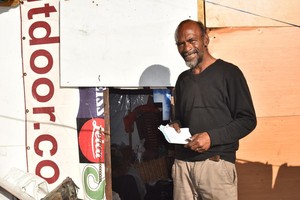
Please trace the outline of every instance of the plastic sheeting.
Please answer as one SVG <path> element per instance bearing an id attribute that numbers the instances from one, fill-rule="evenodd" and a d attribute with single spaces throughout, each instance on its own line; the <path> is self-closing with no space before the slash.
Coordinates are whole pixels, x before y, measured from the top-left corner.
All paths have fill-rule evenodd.
<path id="1" fill-rule="evenodd" d="M 15 168 L 12 168 L 6 176 L 2 178 L 0 178 L 0 186 L 13 195 L 19 199 L 26 200 L 38 200 L 42 198 L 47 194 L 48 194 L 48 189 L 47 182 L 43 179 L 40 177 L 36 175 L 31 173 L 27 173 Z"/>
<path id="2" fill-rule="evenodd" d="M 170 89 L 146 89 L 142 90 L 110 90 L 110 120 L 111 128 L 110 126 L 111 134 L 111 144 L 122 144 L 129 145 L 129 137 L 128 133 L 126 133 L 123 121 L 123 118 L 131 112 L 140 105 L 144 105 L 148 103 L 148 101 L 152 101 L 155 103 L 161 103 L 161 107 L 163 115 L 163 120 L 167 122 L 170 118 L 171 108 L 171 93 Z M 140 143 L 140 139 L 137 130 L 136 124 L 134 124 L 134 129 L 132 135 L 132 146 L 134 147 Z"/>

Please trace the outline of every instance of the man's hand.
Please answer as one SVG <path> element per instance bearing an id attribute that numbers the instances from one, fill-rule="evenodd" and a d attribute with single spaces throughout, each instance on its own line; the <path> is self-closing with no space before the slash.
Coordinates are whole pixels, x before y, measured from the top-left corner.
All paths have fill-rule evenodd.
<path id="1" fill-rule="evenodd" d="M 184 146 L 187 148 L 191 148 L 190 149 L 198 152 L 202 152 L 206 151 L 210 148 L 211 144 L 211 142 L 209 134 L 206 132 L 202 132 L 204 133 L 198 133 L 192 136 L 188 143 Z"/>

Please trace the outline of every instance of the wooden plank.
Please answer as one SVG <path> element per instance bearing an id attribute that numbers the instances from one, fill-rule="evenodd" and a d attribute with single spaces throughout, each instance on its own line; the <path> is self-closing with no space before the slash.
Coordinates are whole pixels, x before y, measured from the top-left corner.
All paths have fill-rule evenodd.
<path id="1" fill-rule="evenodd" d="M 293 116 L 291 117 L 270 117 L 258 118 L 258 126 L 252 133 L 244 138 L 240 142 L 240 148 L 237 153 L 237 164 L 239 196 L 239 200 L 247 200 L 284 199 L 295 200 L 299 198 L 300 167 L 300 145 L 300 116 Z"/>
<path id="2" fill-rule="evenodd" d="M 275 176 L 275 180 L 273 182 L 274 172 L 274 166 L 267 163 L 251 162 L 244 163 L 237 163 L 238 183 L 238 194 L 239 200 L 277 200 L 285 199 L 292 200 L 298 200 L 300 194 L 299 190 L 300 174 L 300 166 L 288 166 L 284 164 L 278 167 L 279 168 L 278 172 Z"/>
<path id="3" fill-rule="evenodd" d="M 299 54 L 300 50 L 300 29 L 293 27 L 272 27 L 268 28 L 232 28 L 212 29 L 209 34 L 210 40 L 209 51 L 217 58 L 221 58 L 237 65 L 241 68 L 247 79 L 251 91 L 257 114 L 259 117 L 268 116 L 289 116 L 300 115 L 300 58 Z"/>
<path id="4" fill-rule="evenodd" d="M 231 0 L 210 0 L 205 2 L 206 13 L 207 27 L 238 27 L 261 26 L 291 26 L 291 24 L 300 25 L 300 0 L 291 0 L 287 1 L 277 0 L 253 0 L 249 1 Z"/>
<path id="5" fill-rule="evenodd" d="M 240 148 L 237 153 L 237 158 L 240 159 L 255 162 L 268 163 L 274 165 L 279 166 L 285 163 L 291 166 L 300 166 L 300 126 L 300 116 L 292 116 L 290 117 L 270 117 L 258 118 L 258 124 L 255 130 L 247 136 L 240 141 Z"/>
<path id="6" fill-rule="evenodd" d="M 203 0 L 198 0 L 197 4 L 198 8 L 198 20 L 205 24 L 206 24 L 205 19 L 205 5 Z"/>
<path id="7" fill-rule="evenodd" d="M 109 88 L 107 88 L 103 90 L 104 100 L 104 110 L 105 130 L 105 177 L 106 183 L 105 194 L 107 199 L 112 199 L 112 187 L 111 168 L 111 151 L 110 128 L 110 114 L 109 109 L 110 111 L 109 96 Z"/>
<path id="8" fill-rule="evenodd" d="M 2 0 L 4 1 L 0 1 L 0 6 L 10 7 L 14 7 L 19 5 L 20 3 L 20 1 L 18 0 Z"/>

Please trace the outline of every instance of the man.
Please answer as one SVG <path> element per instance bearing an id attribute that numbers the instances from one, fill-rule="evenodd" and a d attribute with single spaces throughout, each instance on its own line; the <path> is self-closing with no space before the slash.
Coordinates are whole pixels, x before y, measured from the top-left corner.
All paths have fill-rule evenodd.
<path id="1" fill-rule="evenodd" d="M 187 66 L 190 68 L 179 75 L 175 88 L 175 120 L 170 124 L 180 133 L 180 127 L 188 127 L 192 135 L 189 141 L 186 145 L 175 145 L 175 159 L 172 171 L 172 175 L 174 183 L 174 199 L 179 200 L 191 200 L 189 199 L 214 200 L 218 199 L 227 200 L 237 200 L 237 177 L 235 165 L 236 155 L 239 144 L 239 140 L 251 132 L 256 126 L 256 116 L 248 86 L 246 81 L 242 73 L 237 66 L 219 59 L 214 58 L 208 51 L 209 38 L 204 25 L 200 22 L 189 20 L 185 20 L 180 23 L 177 28 L 175 34 L 175 38 L 178 51 L 185 61 Z"/>

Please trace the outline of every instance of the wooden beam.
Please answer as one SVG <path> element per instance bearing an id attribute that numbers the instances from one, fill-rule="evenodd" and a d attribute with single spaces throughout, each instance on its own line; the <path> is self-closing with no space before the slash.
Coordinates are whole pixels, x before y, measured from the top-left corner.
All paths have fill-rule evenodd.
<path id="1" fill-rule="evenodd" d="M 110 142 L 111 144 L 110 135 L 110 114 L 109 109 L 110 111 L 109 94 L 109 88 L 107 88 L 103 90 L 104 102 L 104 110 L 105 130 L 105 174 L 106 186 L 105 190 L 106 198 L 108 199 L 112 199 L 112 189 L 111 170 L 111 153 Z"/>
<path id="2" fill-rule="evenodd" d="M 206 23 L 205 20 L 205 2 L 202 0 L 198 0 L 198 5 L 197 3 L 198 9 L 197 8 L 198 12 L 198 21 L 200 21 L 204 23 L 204 24 Z"/>

